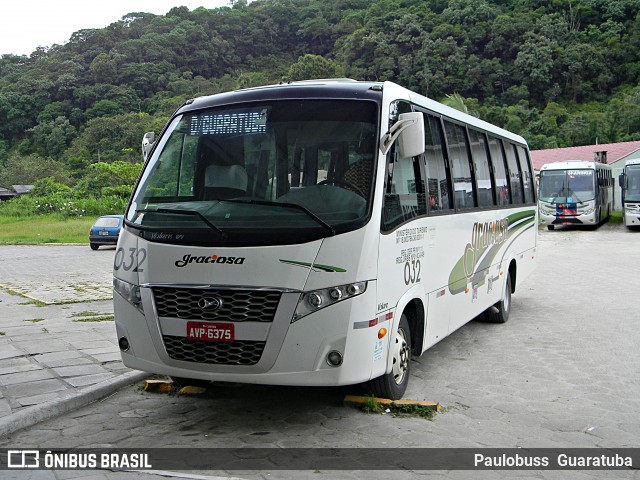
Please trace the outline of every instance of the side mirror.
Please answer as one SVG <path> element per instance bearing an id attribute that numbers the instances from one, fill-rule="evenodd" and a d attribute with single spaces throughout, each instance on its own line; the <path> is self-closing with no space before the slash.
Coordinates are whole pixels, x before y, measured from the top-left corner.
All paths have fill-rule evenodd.
<path id="1" fill-rule="evenodd" d="M 142 141 L 142 149 L 143 159 L 146 161 L 149 154 L 153 147 L 155 140 L 155 136 L 154 132 L 148 132 L 144 134 Z"/>
<path id="2" fill-rule="evenodd" d="M 424 118 L 421 112 L 412 112 L 399 115 L 400 121 L 407 120 L 411 122 L 407 127 L 402 130 L 399 137 L 399 144 L 400 154 L 402 158 L 414 157 L 423 154 L 425 151 L 425 133 Z"/>
<path id="3" fill-rule="evenodd" d="M 618 178 L 619 182 L 619 186 L 622 188 L 624 188 L 624 173 L 622 174 L 620 174 Z"/>
<path id="4" fill-rule="evenodd" d="M 400 157 L 405 158 L 414 157 L 420 155 L 425 152 L 425 135 L 424 118 L 421 112 L 404 113 L 399 115 L 399 119 L 383 137 L 380 146 L 382 153 L 386 155 L 394 141 L 398 138 L 399 142 Z"/>

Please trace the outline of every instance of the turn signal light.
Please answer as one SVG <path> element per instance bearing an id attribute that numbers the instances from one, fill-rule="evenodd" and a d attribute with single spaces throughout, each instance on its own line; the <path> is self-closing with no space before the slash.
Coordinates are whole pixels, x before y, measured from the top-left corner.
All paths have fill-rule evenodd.
<path id="1" fill-rule="evenodd" d="M 381 328 L 378 332 L 378 338 L 381 339 L 385 337 L 387 333 L 387 329 L 385 328 Z"/>

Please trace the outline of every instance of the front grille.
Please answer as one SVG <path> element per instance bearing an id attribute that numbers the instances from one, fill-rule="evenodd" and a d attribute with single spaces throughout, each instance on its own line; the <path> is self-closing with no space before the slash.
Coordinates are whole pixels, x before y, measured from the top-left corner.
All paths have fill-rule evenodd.
<path id="1" fill-rule="evenodd" d="M 170 358 L 183 361 L 211 364 L 224 365 L 255 365 L 260 359 L 266 342 L 252 341 L 236 341 L 227 343 L 223 342 L 212 342 L 196 340 L 191 340 L 184 337 L 168 336 L 162 336 Z"/>
<path id="2" fill-rule="evenodd" d="M 189 288 L 155 287 L 152 289 L 159 318 L 160 317 L 171 317 L 192 320 L 219 320 L 235 322 L 251 321 L 272 322 L 280 300 L 281 293 L 272 291 L 224 290 Z M 210 300 L 214 299 L 220 302 L 220 307 L 214 310 L 203 309 L 198 303 L 204 299 Z"/>

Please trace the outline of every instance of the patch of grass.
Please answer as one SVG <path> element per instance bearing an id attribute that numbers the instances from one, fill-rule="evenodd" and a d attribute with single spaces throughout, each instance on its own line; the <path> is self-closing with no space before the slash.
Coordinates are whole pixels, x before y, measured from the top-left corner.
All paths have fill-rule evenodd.
<path id="1" fill-rule="evenodd" d="M 391 413 L 398 417 L 419 417 L 424 418 L 429 420 L 433 419 L 435 413 L 433 409 L 425 406 L 415 404 L 411 404 L 401 405 L 393 403 L 388 407 L 391 411 Z"/>
<path id="2" fill-rule="evenodd" d="M 97 217 L 85 217 L 64 219 L 54 215 L 40 215 L 29 217 L 18 217 L 0 216 L 0 244 L 30 244 L 53 243 L 83 243 L 88 244 L 88 236 L 90 228 Z"/>
<path id="3" fill-rule="evenodd" d="M 36 299 L 31 299 L 26 295 L 7 286 L 0 285 L 0 289 L 5 290 L 9 295 L 22 297 L 23 298 L 29 299 L 29 301 L 21 303 L 20 305 L 34 305 L 40 307 L 47 306 L 47 303 Z"/>
<path id="4" fill-rule="evenodd" d="M 40 300 L 34 299 L 22 303 L 19 305 L 31 305 L 39 307 L 44 307 L 49 305 L 49 304 Z"/>
<path id="5" fill-rule="evenodd" d="M 85 311 L 76 313 L 70 315 L 70 318 L 85 317 L 89 317 L 103 315 L 103 313 L 99 312 L 88 311 Z"/>
<path id="6" fill-rule="evenodd" d="M 78 318 L 72 321 L 75 322 L 84 323 L 93 322 L 97 322 L 114 321 L 115 319 L 114 315 L 100 315 L 96 316 Z"/>
<path id="7" fill-rule="evenodd" d="M 361 408 L 363 412 L 368 413 L 380 413 L 384 412 L 385 408 L 382 404 L 377 401 L 376 397 L 372 396 L 367 396 L 365 402 L 363 403 Z"/>
<path id="8" fill-rule="evenodd" d="M 0 336 L 5 336 L 6 334 L 6 332 L 0 331 Z"/>
<path id="9" fill-rule="evenodd" d="M 44 333 L 49 333 L 48 329 L 44 328 L 43 328 L 40 330 Z"/>
<path id="10" fill-rule="evenodd" d="M 44 321 L 44 318 L 36 318 L 34 319 L 30 319 L 24 320 L 25 322 L 38 323 Z"/>
<path id="11" fill-rule="evenodd" d="M 100 301 L 100 299 L 94 299 L 72 300 L 66 300 L 49 303 L 41 301 L 42 300 L 33 299 L 26 302 L 24 302 L 19 305 L 33 305 L 38 307 L 53 306 L 57 306 L 77 304 L 86 303 L 91 303 L 96 301 Z"/>
<path id="12" fill-rule="evenodd" d="M 609 222 L 613 224 L 621 224 L 623 221 L 623 217 L 622 212 L 616 211 L 610 213 L 610 215 Z"/>
<path id="13" fill-rule="evenodd" d="M 24 295 L 17 291 L 5 286 L 0 286 L 0 288 L 1 288 L 6 291 L 9 295 L 13 296 L 17 296 L 24 297 L 22 296 Z"/>
<path id="14" fill-rule="evenodd" d="M 365 401 L 360 407 L 362 411 L 366 413 L 379 414 L 385 412 L 392 414 L 395 417 L 418 417 L 430 420 L 434 417 L 436 413 L 432 407 L 418 404 L 400 404 L 393 402 L 386 404 L 379 402 L 377 398 L 373 396 L 368 396 Z"/>

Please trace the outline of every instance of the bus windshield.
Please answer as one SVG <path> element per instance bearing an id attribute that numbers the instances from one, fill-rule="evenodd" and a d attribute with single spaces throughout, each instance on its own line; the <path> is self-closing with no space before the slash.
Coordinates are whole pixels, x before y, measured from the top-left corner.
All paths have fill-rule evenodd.
<path id="1" fill-rule="evenodd" d="M 626 170 L 626 188 L 624 194 L 624 200 L 631 202 L 640 202 L 640 165 L 635 165 L 633 166 L 628 166 Z"/>
<path id="2" fill-rule="evenodd" d="M 186 243 L 235 245 L 296 243 L 348 231 L 364 224 L 369 215 L 375 167 L 378 113 L 377 103 L 366 101 L 318 100 L 283 100 L 266 103 L 238 105 L 186 113 L 174 119 L 161 139 L 145 169 L 126 216 L 137 228 L 174 233 L 162 239 L 171 243 Z"/>
<path id="3" fill-rule="evenodd" d="M 595 196 L 595 188 L 594 171 L 586 169 L 576 169 L 572 170 L 545 170 L 541 172 L 540 181 L 540 200 L 551 203 L 576 203 L 594 200 Z"/>

